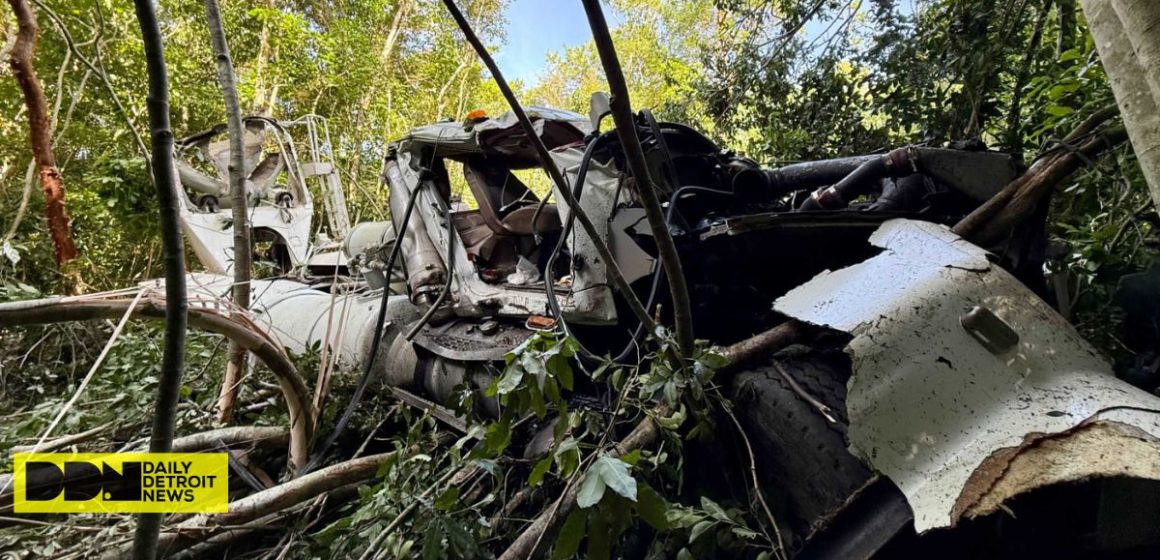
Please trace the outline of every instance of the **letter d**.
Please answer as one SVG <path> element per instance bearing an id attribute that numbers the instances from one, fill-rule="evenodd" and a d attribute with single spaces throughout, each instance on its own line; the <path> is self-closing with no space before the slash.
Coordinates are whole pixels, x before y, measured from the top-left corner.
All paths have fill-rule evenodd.
<path id="1" fill-rule="evenodd" d="M 59 496 L 63 489 L 64 473 L 56 464 L 49 462 L 26 462 L 25 467 L 25 501 L 47 501 L 52 500 Z"/>

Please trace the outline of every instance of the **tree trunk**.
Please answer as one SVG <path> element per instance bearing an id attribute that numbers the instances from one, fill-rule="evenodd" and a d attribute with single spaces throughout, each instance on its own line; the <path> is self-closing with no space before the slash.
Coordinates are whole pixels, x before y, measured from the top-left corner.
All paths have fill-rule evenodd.
<path id="1" fill-rule="evenodd" d="M 219 84 L 222 90 L 226 111 L 230 149 L 229 179 L 232 208 L 234 251 L 233 275 L 234 283 L 232 290 L 233 300 L 238 309 L 245 310 L 250 307 L 251 255 L 251 243 L 247 212 L 246 172 L 244 162 L 244 125 L 237 93 L 235 75 L 221 18 L 218 0 L 204 0 L 212 46 L 215 54 Z M 217 404 L 217 422 L 228 423 L 233 415 L 241 380 L 244 376 L 247 356 L 246 349 L 231 341 L 228 353 L 229 357 Z"/>
<path id="2" fill-rule="evenodd" d="M 1125 27 L 1114 9 L 1112 0 L 1081 0 L 1081 4 L 1120 111 L 1139 164 L 1149 188 L 1153 202 L 1160 205 L 1160 115 L 1157 104 L 1145 76 L 1144 68 L 1138 59 L 1126 34 Z"/>
<path id="3" fill-rule="evenodd" d="M 31 146 L 45 197 L 45 211 L 51 237 L 54 244 L 57 265 L 63 264 L 77 257 L 77 250 L 72 236 L 65 198 L 64 184 L 56 164 L 52 148 L 52 127 L 47 103 L 42 86 L 36 74 L 33 62 L 38 33 L 36 18 L 27 0 L 9 0 L 18 22 L 17 40 L 10 52 L 9 63 L 20 86 L 28 110 Z"/>
<path id="4" fill-rule="evenodd" d="M 159 222 L 165 268 L 166 307 L 163 352 L 149 446 L 150 452 L 168 452 L 172 447 L 177 407 L 184 370 L 188 312 L 184 248 L 180 224 L 179 187 L 174 159 L 174 139 L 170 122 L 169 83 L 162 34 L 152 0 L 134 0 L 135 11 L 141 32 L 148 79 L 147 101 L 152 149 L 152 172 L 157 195 Z M 139 515 L 135 532 L 132 559 L 137 560 L 151 560 L 156 557 L 157 537 L 162 519 L 161 513 L 145 513 Z"/>
<path id="5" fill-rule="evenodd" d="M 1156 103 L 1160 105 L 1160 3 L 1155 0 L 1110 0 L 1123 26 L 1127 40 L 1131 45 Z"/>

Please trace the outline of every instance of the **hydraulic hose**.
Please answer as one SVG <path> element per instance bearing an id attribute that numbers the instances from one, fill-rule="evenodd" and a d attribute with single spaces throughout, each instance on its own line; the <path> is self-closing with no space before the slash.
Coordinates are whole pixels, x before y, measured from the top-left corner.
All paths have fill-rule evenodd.
<path id="1" fill-rule="evenodd" d="M 844 208 L 868 186 L 881 179 L 893 176 L 905 176 L 914 172 L 913 161 L 910 155 L 911 150 L 907 148 L 899 148 L 879 157 L 875 157 L 862 163 L 837 183 L 829 187 L 817 190 L 801 204 L 797 211 L 823 210 Z"/>

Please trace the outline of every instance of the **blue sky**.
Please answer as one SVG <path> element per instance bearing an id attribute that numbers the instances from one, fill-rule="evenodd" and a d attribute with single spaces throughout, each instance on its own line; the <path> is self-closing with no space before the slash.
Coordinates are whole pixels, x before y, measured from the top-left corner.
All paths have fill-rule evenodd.
<path id="1" fill-rule="evenodd" d="M 546 67 L 547 53 L 583 43 L 591 37 L 585 14 L 579 0 L 512 0 L 505 13 L 508 24 L 505 44 L 495 52 L 496 61 L 508 81 L 521 80 L 526 84 L 532 84 Z M 609 13 L 610 25 L 615 25 L 614 19 Z"/>

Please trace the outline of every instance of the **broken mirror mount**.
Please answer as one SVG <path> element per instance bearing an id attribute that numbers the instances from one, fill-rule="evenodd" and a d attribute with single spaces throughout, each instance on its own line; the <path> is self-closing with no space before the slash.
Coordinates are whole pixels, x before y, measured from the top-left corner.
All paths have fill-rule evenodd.
<path id="1" fill-rule="evenodd" d="M 966 313 L 960 317 L 960 323 L 966 331 L 990 352 L 997 355 L 1002 354 L 1013 348 L 1019 341 L 1019 336 L 1009 325 L 987 308 L 983 306 L 974 306 Z"/>

